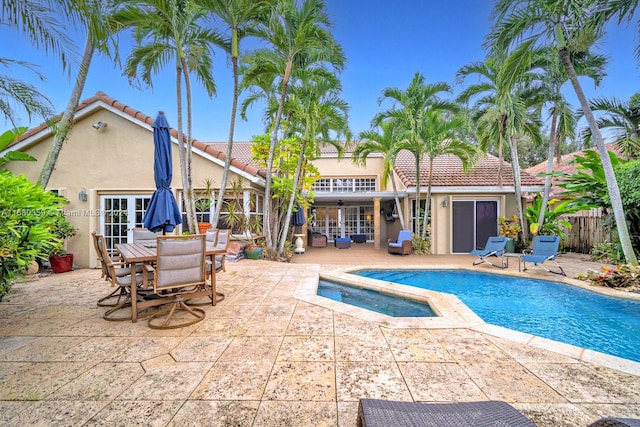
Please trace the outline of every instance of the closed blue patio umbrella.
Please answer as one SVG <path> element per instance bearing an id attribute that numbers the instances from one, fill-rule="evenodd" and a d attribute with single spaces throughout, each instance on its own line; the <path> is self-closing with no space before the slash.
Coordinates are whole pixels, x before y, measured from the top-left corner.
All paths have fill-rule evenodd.
<path id="1" fill-rule="evenodd" d="M 300 226 L 304 225 L 306 221 L 303 209 L 300 205 L 301 204 L 296 204 L 295 208 L 296 210 L 297 211 L 293 212 L 291 222 L 293 226 Z"/>
<path id="2" fill-rule="evenodd" d="M 143 219 L 143 223 L 144 227 L 154 232 L 162 231 L 164 233 L 174 231 L 175 226 L 182 223 L 181 213 L 170 187 L 172 179 L 172 156 L 171 151 L 170 128 L 167 120 L 163 112 L 161 111 L 152 125 L 153 129 L 154 147 L 154 177 L 156 189 L 152 197 Z"/>

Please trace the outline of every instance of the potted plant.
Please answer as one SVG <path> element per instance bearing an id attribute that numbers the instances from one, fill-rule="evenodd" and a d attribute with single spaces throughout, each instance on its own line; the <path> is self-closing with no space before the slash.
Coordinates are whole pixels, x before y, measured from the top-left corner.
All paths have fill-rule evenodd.
<path id="1" fill-rule="evenodd" d="M 213 186 L 214 180 L 209 178 L 208 178 L 203 181 L 204 189 L 199 192 L 195 201 L 196 216 L 200 219 L 204 219 L 205 214 L 209 214 L 211 207 L 212 199 L 214 192 Z M 211 227 L 211 223 L 207 221 L 198 221 L 197 225 L 199 234 L 205 234 L 207 230 Z"/>
<path id="2" fill-rule="evenodd" d="M 505 252 L 509 253 L 513 253 L 515 250 L 515 240 L 518 236 L 522 229 L 516 214 L 509 218 L 502 216 L 498 217 L 499 235 L 502 236 L 507 237 L 507 243 L 505 247 Z"/>
<path id="3" fill-rule="evenodd" d="M 64 218 L 61 214 L 56 220 L 52 229 L 51 228 L 51 233 L 56 237 L 57 241 L 54 245 L 53 249 L 49 256 L 50 265 L 54 273 L 62 273 L 70 271 L 73 269 L 73 254 L 66 252 L 65 246 L 65 240 L 74 236 L 77 234 L 77 229 Z"/>
<path id="4" fill-rule="evenodd" d="M 225 212 L 224 220 L 229 227 L 243 236 L 248 242 L 244 249 L 248 259 L 258 259 L 262 258 L 262 246 L 257 243 L 255 237 L 262 232 L 262 224 L 260 218 L 256 216 L 251 216 L 250 212 L 246 212 L 243 196 L 244 191 L 242 178 L 239 177 L 231 183 L 230 199 L 225 201 Z"/>

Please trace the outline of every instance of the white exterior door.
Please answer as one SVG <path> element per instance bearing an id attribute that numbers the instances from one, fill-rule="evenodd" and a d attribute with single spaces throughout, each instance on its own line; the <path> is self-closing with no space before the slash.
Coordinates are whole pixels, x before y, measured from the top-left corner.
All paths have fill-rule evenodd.
<path id="1" fill-rule="evenodd" d="M 116 244 L 132 242 L 132 229 L 139 227 L 143 227 L 143 217 L 151 199 L 151 195 L 134 195 L 116 196 L 101 196 L 100 199 L 100 233 L 104 235 L 108 250 L 114 253 Z"/>

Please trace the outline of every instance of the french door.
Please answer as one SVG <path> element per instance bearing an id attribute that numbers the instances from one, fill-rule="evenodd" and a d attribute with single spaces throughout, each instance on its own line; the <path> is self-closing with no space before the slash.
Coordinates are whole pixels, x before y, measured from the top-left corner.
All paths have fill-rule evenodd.
<path id="1" fill-rule="evenodd" d="M 372 241 L 374 232 L 373 221 L 373 207 L 369 205 L 363 206 L 322 207 L 315 207 L 315 224 L 312 229 L 328 236 L 329 241 L 333 241 L 337 237 L 350 237 L 355 234 L 365 234 L 368 241 Z"/>
<path id="2" fill-rule="evenodd" d="M 143 217 L 151 199 L 151 195 L 129 195 L 125 196 L 100 196 L 100 209 L 101 213 L 100 220 L 100 232 L 105 236 L 105 240 L 107 247 L 110 252 L 115 252 L 115 245 L 132 241 L 133 228 L 143 227 Z"/>
<path id="3" fill-rule="evenodd" d="M 497 235 L 498 227 L 497 222 L 498 206 L 497 201 L 469 200 L 458 201 L 454 200 L 452 203 L 452 253 L 467 253 L 475 249 L 482 249 L 487 241 L 488 237 Z"/>

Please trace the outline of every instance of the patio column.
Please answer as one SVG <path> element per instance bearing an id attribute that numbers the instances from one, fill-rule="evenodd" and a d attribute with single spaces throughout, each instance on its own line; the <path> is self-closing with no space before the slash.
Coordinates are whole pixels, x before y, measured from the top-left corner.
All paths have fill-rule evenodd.
<path id="1" fill-rule="evenodd" d="M 374 249 L 380 249 L 380 205 L 381 197 L 373 197 L 374 229 Z"/>

